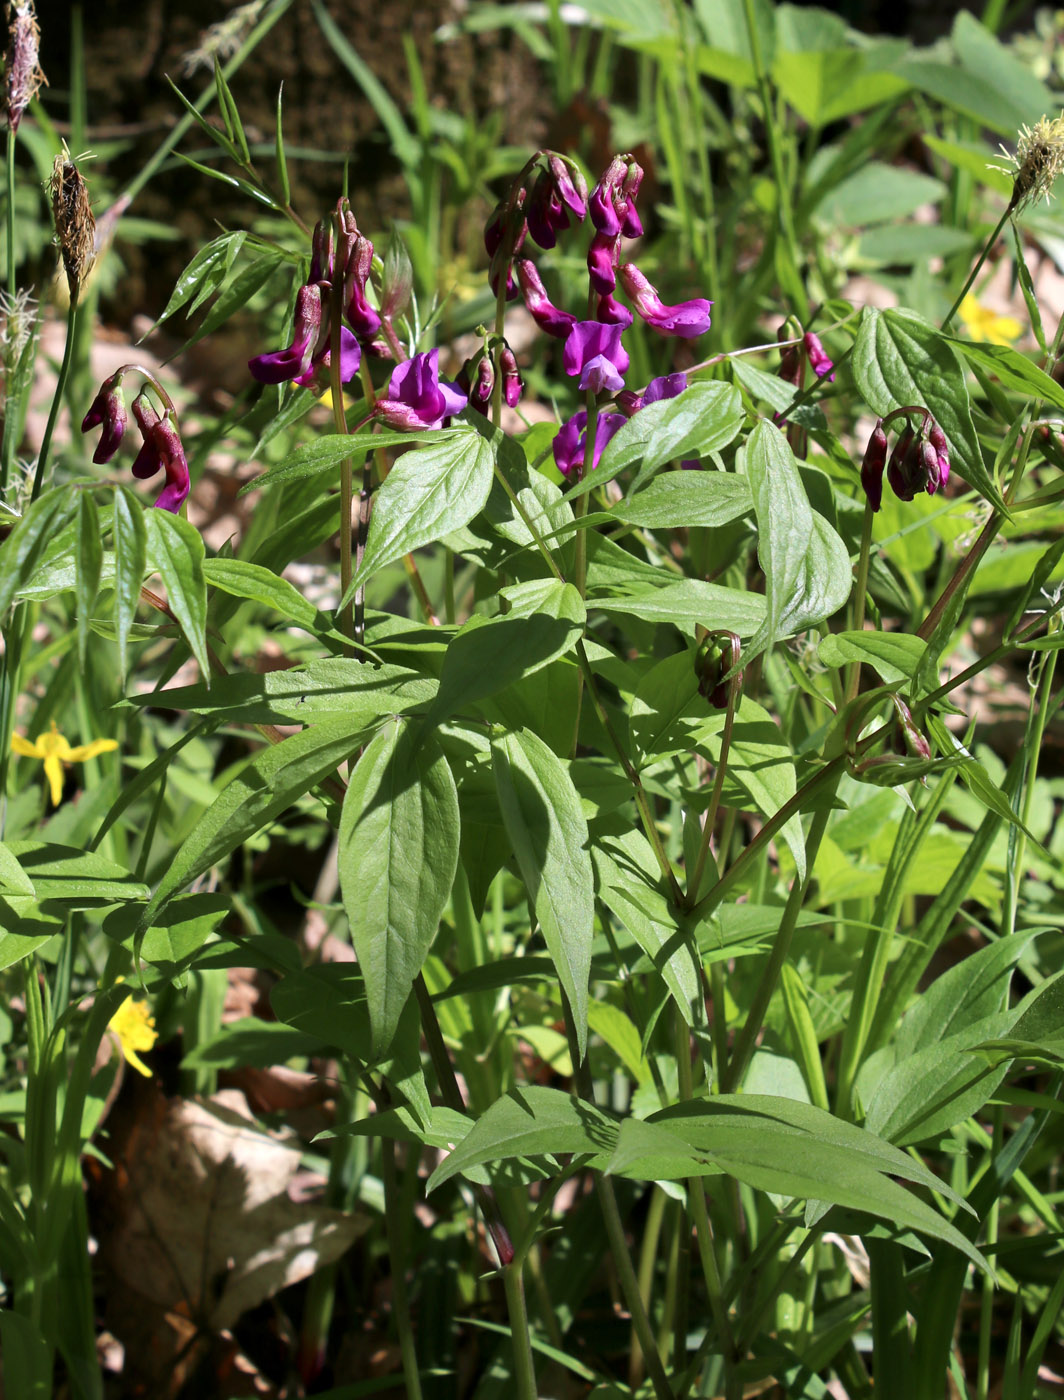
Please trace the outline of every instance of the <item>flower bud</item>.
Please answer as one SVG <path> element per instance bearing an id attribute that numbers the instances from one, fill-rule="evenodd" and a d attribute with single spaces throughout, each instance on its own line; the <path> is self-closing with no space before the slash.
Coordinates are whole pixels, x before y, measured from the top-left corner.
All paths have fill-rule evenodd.
<path id="1" fill-rule="evenodd" d="M 933 422 L 929 434 L 929 440 L 936 452 L 938 460 L 938 487 L 943 488 L 948 484 L 951 466 L 949 456 L 949 446 L 947 438 L 938 423 Z"/>
<path id="2" fill-rule="evenodd" d="M 708 634 L 699 646 L 695 659 L 695 673 L 698 680 L 698 691 L 713 708 L 720 710 L 737 704 L 741 690 L 743 675 L 741 671 L 726 681 L 725 678 L 738 661 L 741 647 L 740 639 L 735 632 L 720 631 Z"/>
<path id="3" fill-rule="evenodd" d="M 366 288 L 372 267 L 373 251 L 372 241 L 358 233 L 351 243 L 344 269 L 343 299 L 345 318 L 359 341 L 371 341 L 380 329 L 381 317 L 375 308 L 371 306 L 366 296 Z"/>
<path id="4" fill-rule="evenodd" d="M 914 429 L 907 425 L 899 437 L 887 463 L 887 478 L 894 492 L 901 500 L 912 501 L 915 495 L 926 489 L 926 473 L 922 462 L 919 442 Z"/>
<path id="5" fill-rule="evenodd" d="M 861 468 L 861 483 L 873 513 L 880 511 L 882 499 L 882 478 L 887 454 L 888 440 L 881 420 L 877 419 L 876 424 L 867 444 Z"/>
<path id="6" fill-rule="evenodd" d="M 833 362 L 827 354 L 818 336 L 810 331 L 803 336 L 803 344 L 811 367 L 818 378 L 826 377 L 831 381 L 835 380 L 834 366 Z"/>
<path id="7" fill-rule="evenodd" d="M 504 343 L 500 355 L 500 369 L 502 377 L 503 398 L 508 407 L 515 408 L 520 399 L 524 388 L 514 353 L 510 347 Z"/>
<path id="8" fill-rule="evenodd" d="M 332 218 L 324 220 L 319 220 L 315 226 L 312 242 L 312 256 L 308 281 L 313 284 L 322 281 L 331 282 L 333 276 L 334 250 L 334 231 Z"/>
<path id="9" fill-rule="evenodd" d="M 119 448 L 127 423 L 127 417 L 120 376 L 116 375 L 104 382 L 84 418 L 81 427 L 83 433 L 103 424 L 103 432 L 92 459 L 97 465 L 109 462 Z"/>

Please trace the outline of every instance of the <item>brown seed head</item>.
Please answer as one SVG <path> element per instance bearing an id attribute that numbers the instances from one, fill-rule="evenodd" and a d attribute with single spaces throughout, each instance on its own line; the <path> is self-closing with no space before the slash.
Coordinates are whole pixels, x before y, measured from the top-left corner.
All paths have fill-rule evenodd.
<path id="1" fill-rule="evenodd" d="M 5 58 L 6 104 L 6 119 L 11 131 L 17 131 L 23 112 L 46 79 L 38 63 L 40 36 L 33 0 L 17 0 L 7 5 L 8 42 Z"/>
<path id="2" fill-rule="evenodd" d="M 95 258 L 95 221 L 90 205 L 86 184 L 73 161 L 65 154 L 56 157 L 50 183 L 50 190 L 57 243 L 61 252 L 71 299 L 75 302 Z"/>

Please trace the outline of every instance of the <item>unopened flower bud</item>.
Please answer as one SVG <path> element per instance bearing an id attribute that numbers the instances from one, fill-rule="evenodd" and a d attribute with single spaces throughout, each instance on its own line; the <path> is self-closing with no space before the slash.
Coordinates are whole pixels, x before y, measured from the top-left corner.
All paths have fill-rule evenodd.
<path id="1" fill-rule="evenodd" d="M 818 378 L 826 377 L 832 382 L 835 378 L 833 362 L 827 354 L 818 336 L 810 331 L 803 336 L 803 344 L 811 367 Z"/>
<path id="2" fill-rule="evenodd" d="M 882 479 L 887 454 L 888 440 L 881 420 L 877 420 L 875 427 L 868 441 L 861 468 L 861 483 L 873 512 L 877 512 L 881 509 L 882 495 Z"/>
<path id="3" fill-rule="evenodd" d="M 931 427 L 929 434 L 929 440 L 936 452 L 938 460 L 938 488 L 944 488 L 948 483 L 950 472 L 949 446 L 948 441 L 941 427 L 935 422 Z"/>
<path id="4" fill-rule="evenodd" d="M 376 309 L 370 305 L 366 295 L 366 288 L 372 267 L 373 251 L 372 241 L 358 233 L 354 238 L 347 255 L 343 289 L 344 315 L 357 339 L 364 341 L 372 340 L 380 328 L 381 318 Z"/>
<path id="5" fill-rule="evenodd" d="M 922 461 L 919 443 L 914 429 L 907 425 L 899 437 L 887 463 L 887 478 L 894 492 L 901 500 L 912 501 L 915 495 L 926 489 L 926 475 Z"/>
<path id="6" fill-rule="evenodd" d="M 324 220 L 319 220 L 315 226 L 312 243 L 312 256 L 308 281 L 313 284 L 322 281 L 331 282 L 333 276 L 334 250 L 334 230 L 332 218 Z"/>
<path id="7" fill-rule="evenodd" d="M 83 420 L 81 427 L 83 433 L 102 425 L 103 431 L 93 456 L 94 463 L 101 464 L 109 462 L 119 448 L 127 423 L 127 417 L 120 376 L 116 375 L 104 382 Z"/>
<path id="8" fill-rule="evenodd" d="M 503 398 L 508 407 L 515 408 L 520 399 L 523 389 L 523 383 L 519 371 L 515 355 L 509 345 L 504 344 L 500 354 L 500 369 L 502 377 L 502 386 Z"/>
<path id="9" fill-rule="evenodd" d="M 737 704 L 742 685 L 743 675 L 741 671 L 729 679 L 724 679 L 739 660 L 741 643 L 737 633 L 722 631 L 708 634 L 699 646 L 695 660 L 695 669 L 699 692 L 714 709 L 727 709 L 729 704 Z"/>

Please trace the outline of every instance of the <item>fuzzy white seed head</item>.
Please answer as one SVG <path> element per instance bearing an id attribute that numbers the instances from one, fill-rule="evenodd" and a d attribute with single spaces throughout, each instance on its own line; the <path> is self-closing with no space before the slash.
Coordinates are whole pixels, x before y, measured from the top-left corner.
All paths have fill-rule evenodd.
<path id="1" fill-rule="evenodd" d="M 1052 119 L 1043 116 L 1033 127 L 1023 126 L 1020 130 L 1015 154 L 1010 153 L 1003 147 L 1004 164 L 993 164 L 990 168 L 1001 170 L 1013 177 L 1013 189 L 1009 207 L 1011 212 L 1017 212 L 1040 199 L 1051 200 L 1054 181 L 1064 169 L 1064 112 L 1060 117 Z"/>

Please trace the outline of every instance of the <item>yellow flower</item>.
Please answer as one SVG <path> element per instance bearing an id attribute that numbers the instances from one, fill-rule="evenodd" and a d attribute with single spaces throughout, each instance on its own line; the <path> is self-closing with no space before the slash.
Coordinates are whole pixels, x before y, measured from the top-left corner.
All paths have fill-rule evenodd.
<path id="1" fill-rule="evenodd" d="M 999 315 L 980 304 L 972 294 L 968 292 L 959 306 L 958 313 L 969 335 L 975 340 L 1006 346 L 1018 339 L 1023 331 L 1022 325 L 1012 317 Z"/>
<path id="2" fill-rule="evenodd" d="M 71 747 L 65 737 L 59 733 L 55 720 L 51 724 L 50 732 L 38 735 L 36 742 L 32 743 L 19 734 L 12 734 L 12 748 L 16 754 L 43 760 L 45 774 L 50 784 L 52 804 L 57 807 L 62 797 L 64 762 L 83 762 L 100 754 L 118 749 L 117 741 L 110 739 L 96 739 L 85 745 Z"/>
<path id="3" fill-rule="evenodd" d="M 150 1077 L 151 1072 L 136 1053 L 152 1049 L 157 1039 L 154 1020 L 147 1002 L 131 997 L 124 1001 L 109 1021 L 109 1028 L 117 1035 L 124 1059 L 143 1076 Z"/>

